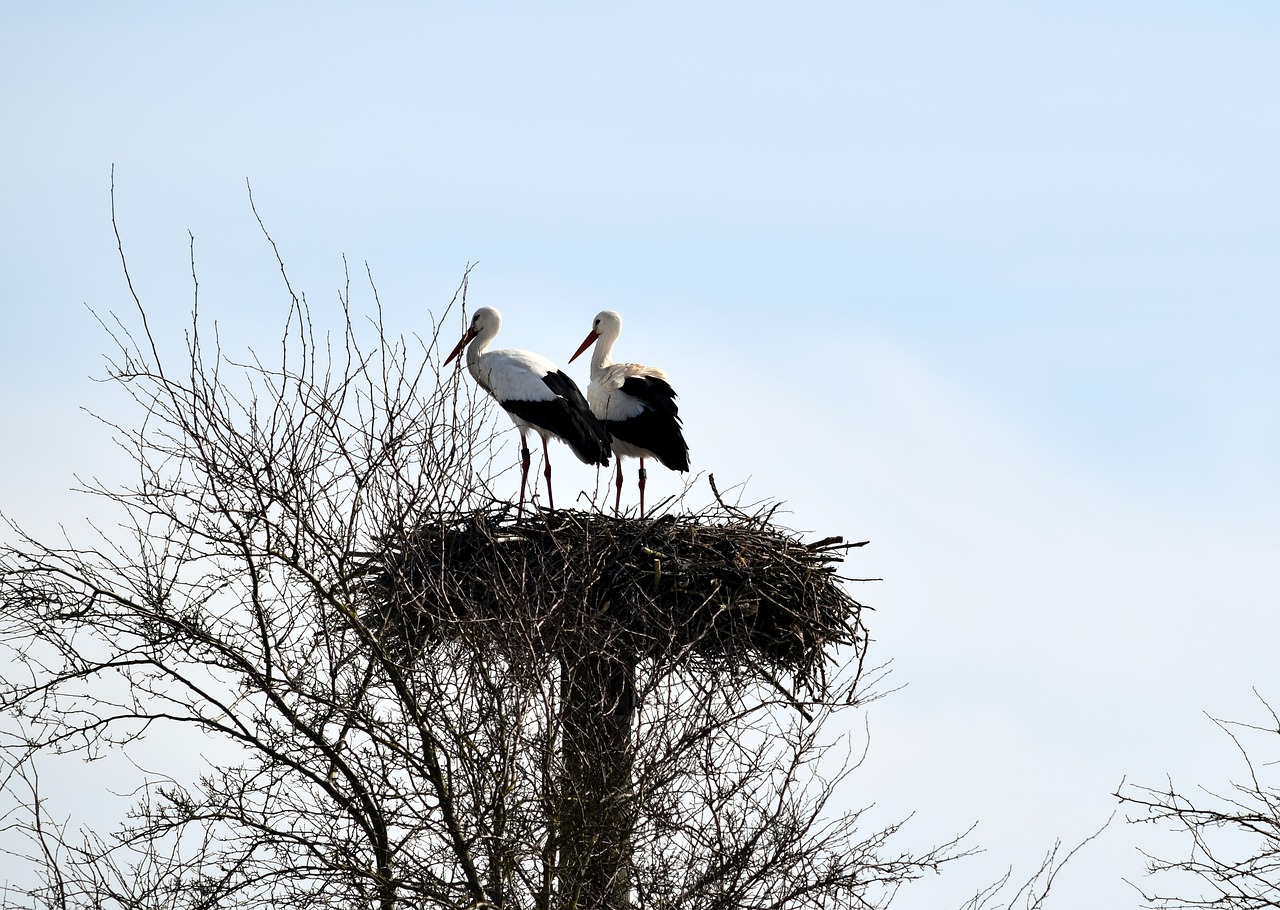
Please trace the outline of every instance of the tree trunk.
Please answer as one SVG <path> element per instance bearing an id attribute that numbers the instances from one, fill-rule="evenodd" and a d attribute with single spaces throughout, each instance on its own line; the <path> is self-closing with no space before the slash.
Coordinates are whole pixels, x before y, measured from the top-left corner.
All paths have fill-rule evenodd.
<path id="1" fill-rule="evenodd" d="M 631 734 L 635 705 L 634 660 L 589 653 L 565 655 L 561 683 L 564 715 L 560 801 L 558 884 L 559 910 L 612 910 L 629 906 L 633 813 L 631 783 L 633 756 Z"/>

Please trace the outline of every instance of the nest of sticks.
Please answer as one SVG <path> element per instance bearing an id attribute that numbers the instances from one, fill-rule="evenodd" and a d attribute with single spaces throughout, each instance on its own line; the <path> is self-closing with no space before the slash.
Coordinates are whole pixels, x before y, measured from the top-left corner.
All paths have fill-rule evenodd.
<path id="1" fill-rule="evenodd" d="M 850 596 L 837 570 L 850 548 L 864 545 L 832 537 L 809 543 L 771 523 L 772 511 L 755 516 L 731 508 L 645 520 L 572 510 L 545 511 L 522 516 L 505 505 L 468 513 L 431 516 L 409 530 L 383 539 L 362 572 L 367 621 L 381 632 L 385 645 L 411 659 L 441 643 L 468 642 L 510 658 L 597 654 L 633 663 L 644 659 L 730 662 L 771 675 L 784 672 L 803 687 L 823 686 L 827 661 L 836 646 L 853 646 L 860 664 L 866 642 L 861 605 Z"/>

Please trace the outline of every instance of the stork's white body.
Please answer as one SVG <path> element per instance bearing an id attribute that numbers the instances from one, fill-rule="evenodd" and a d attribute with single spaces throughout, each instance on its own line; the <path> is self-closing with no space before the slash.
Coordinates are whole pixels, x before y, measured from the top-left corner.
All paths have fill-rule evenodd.
<path id="1" fill-rule="evenodd" d="M 619 459 L 617 467 L 615 509 L 619 509 L 622 483 L 621 457 L 640 458 L 639 480 L 640 514 L 644 516 L 645 459 L 653 458 L 672 470 L 683 472 L 689 470 L 688 451 L 675 401 L 676 395 L 665 372 L 659 368 L 635 363 L 614 363 L 611 356 L 613 346 L 621 332 L 621 317 L 615 311 L 604 311 L 596 316 L 591 330 L 570 361 L 594 344 L 587 398 L 593 414 L 603 422 L 612 439 L 612 450 Z"/>
<path id="2" fill-rule="evenodd" d="M 532 352 L 514 349 L 484 350 L 483 338 L 477 337 L 467 349 L 466 362 L 469 371 L 477 383 L 497 401 L 504 406 L 511 401 L 554 403 L 558 397 L 546 384 L 544 377 L 559 372 L 558 367 L 548 359 Z M 515 412 L 508 412 L 517 427 L 533 429 L 535 425 Z M 550 435 L 558 437 L 554 431 L 546 430 Z"/>
<path id="3" fill-rule="evenodd" d="M 667 374 L 659 368 L 633 363 L 608 363 L 608 350 L 598 348 L 593 358 L 590 382 L 585 396 L 595 417 L 608 423 L 621 423 L 633 420 L 645 414 L 647 405 L 637 396 L 623 390 L 629 379 L 650 380 L 656 379 L 669 383 Z M 637 441 L 630 441 L 612 436 L 612 447 L 615 455 L 639 458 L 658 458 L 654 452 Z M 604 363 L 596 364 L 596 357 L 604 353 Z M 642 442 L 653 443 L 648 438 Z"/>
<path id="4" fill-rule="evenodd" d="M 471 326 L 445 361 L 446 366 L 466 347 L 466 364 L 474 380 L 504 408 L 521 433 L 521 477 L 520 506 L 524 500 L 530 456 L 525 437 L 527 430 L 534 430 L 542 438 L 549 507 L 554 508 L 547 438 L 556 438 L 566 443 L 580 460 L 589 464 L 608 465 L 610 442 L 607 431 L 591 411 L 576 384 L 551 361 L 535 353 L 513 349 L 487 350 L 501 327 L 501 316 L 496 309 L 485 306 L 474 313 Z"/>

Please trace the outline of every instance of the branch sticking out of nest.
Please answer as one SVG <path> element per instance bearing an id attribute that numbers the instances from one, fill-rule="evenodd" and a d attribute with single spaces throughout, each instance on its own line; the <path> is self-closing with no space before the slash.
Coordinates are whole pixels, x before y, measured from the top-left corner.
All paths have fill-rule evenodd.
<path id="1" fill-rule="evenodd" d="M 439 642 L 463 641 L 494 649 L 510 658 L 593 653 L 630 661 L 651 659 L 728 661 L 769 675 L 785 672 L 806 687 L 825 683 L 825 657 L 834 646 L 853 645 L 860 662 L 866 641 L 860 605 L 845 590 L 835 570 L 853 544 L 834 536 L 806 544 L 794 533 L 724 505 L 717 511 L 640 520 L 569 510 L 514 517 L 509 506 L 455 515 L 431 516 L 406 533 L 385 538 L 367 568 L 368 615 L 389 640 L 410 655 Z"/>

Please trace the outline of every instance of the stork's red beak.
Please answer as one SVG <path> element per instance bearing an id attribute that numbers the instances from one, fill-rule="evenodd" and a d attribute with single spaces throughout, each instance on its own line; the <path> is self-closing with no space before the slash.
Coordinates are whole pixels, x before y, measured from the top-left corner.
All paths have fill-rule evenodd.
<path id="1" fill-rule="evenodd" d="M 476 336 L 477 331 L 474 327 L 470 327 L 446 359 L 443 365 L 447 365 L 457 357 L 464 349 L 468 342 Z"/>
<path id="2" fill-rule="evenodd" d="M 586 337 L 575 353 L 569 358 L 569 362 L 571 362 L 584 352 L 588 347 L 598 339 L 599 334 L 593 329 Z"/>

